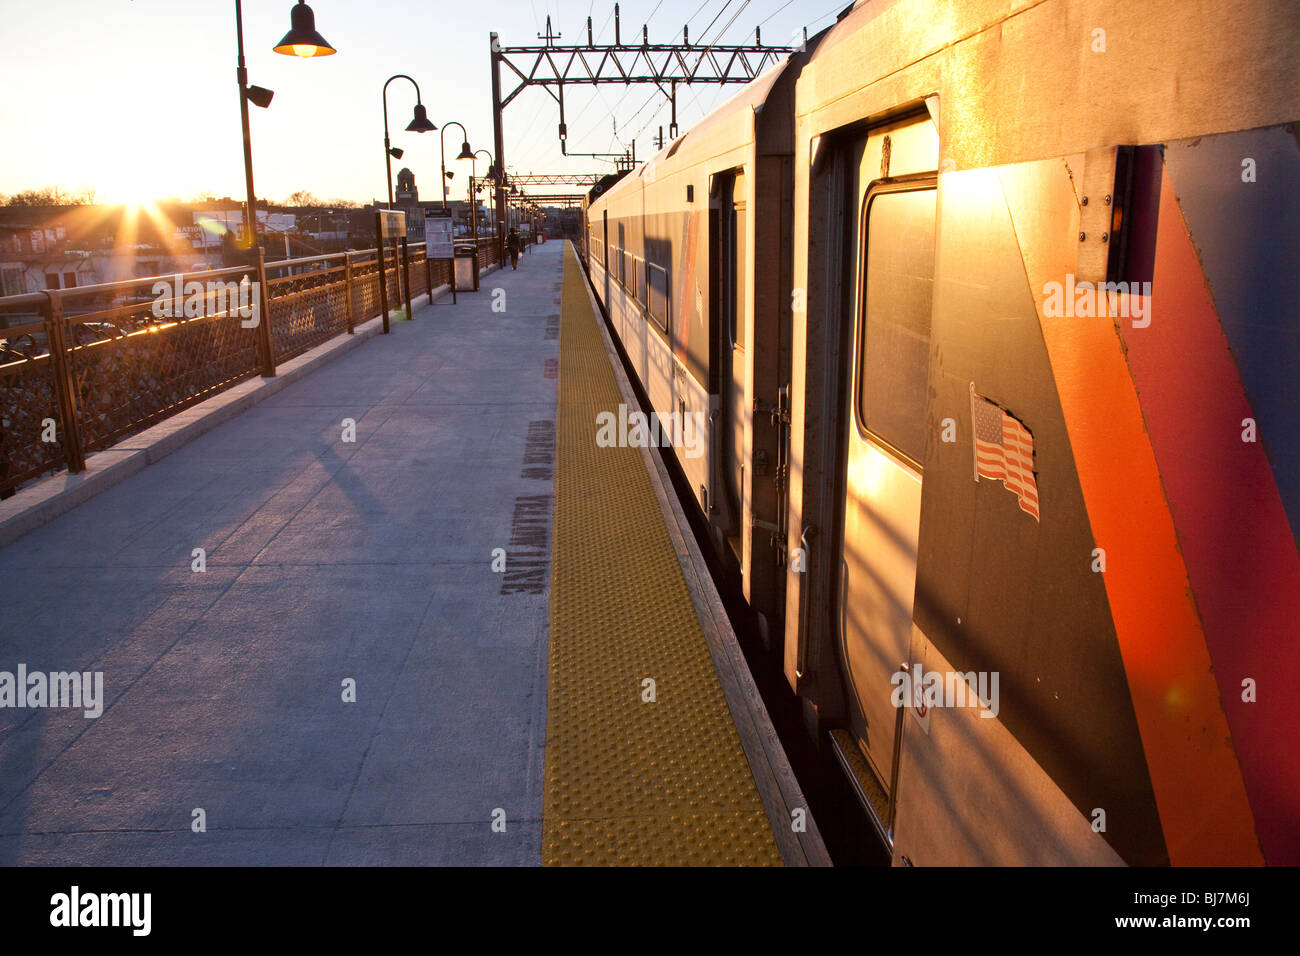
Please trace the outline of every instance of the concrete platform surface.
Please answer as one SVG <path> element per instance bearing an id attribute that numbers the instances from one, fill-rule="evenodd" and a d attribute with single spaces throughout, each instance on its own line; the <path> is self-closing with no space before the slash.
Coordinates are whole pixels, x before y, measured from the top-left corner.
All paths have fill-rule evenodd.
<path id="1" fill-rule="evenodd" d="M 103 672 L 102 716 L 87 719 L 79 709 L 0 706 L 0 864 L 538 864 L 540 860 L 549 573 L 549 525 L 563 244 L 553 241 L 522 257 L 519 268 L 486 276 L 481 291 L 441 300 L 129 478 L 0 550 L 5 605 L 0 620 L 0 705 L 6 672 Z M 491 567 L 496 547 L 525 558 L 502 574 Z M 205 570 L 193 571 L 201 547 Z"/>

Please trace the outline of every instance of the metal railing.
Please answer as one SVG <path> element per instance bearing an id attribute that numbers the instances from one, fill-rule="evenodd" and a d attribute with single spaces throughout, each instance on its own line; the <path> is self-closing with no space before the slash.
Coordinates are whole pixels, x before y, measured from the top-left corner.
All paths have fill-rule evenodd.
<path id="1" fill-rule="evenodd" d="M 372 250 L 324 255 L 179 275 L 145 278 L 0 298 L 0 373 L 0 497 L 8 497 L 22 483 L 66 467 L 73 472 L 84 470 L 86 454 L 104 449 L 180 411 L 297 356 L 381 314 L 378 253 Z M 414 243 L 403 257 L 386 256 L 383 280 L 390 310 L 451 281 L 451 262 L 426 259 L 425 243 Z M 478 258 L 482 268 L 496 260 L 495 237 L 479 239 Z M 255 281 L 265 294 L 267 321 L 254 321 Z"/>

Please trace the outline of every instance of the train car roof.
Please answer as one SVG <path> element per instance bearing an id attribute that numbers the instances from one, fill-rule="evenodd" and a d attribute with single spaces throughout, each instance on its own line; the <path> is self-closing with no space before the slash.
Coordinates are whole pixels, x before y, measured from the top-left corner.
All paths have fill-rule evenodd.
<path id="1" fill-rule="evenodd" d="M 942 157 L 965 169 L 1060 156 L 1114 144 L 1162 142 L 1218 132 L 1293 122 L 1300 81 L 1287 44 L 1279 40 L 1277 24 L 1293 23 L 1293 0 L 1206 0 L 1206 16 L 1189 17 L 1179 4 L 1149 4 L 1138 13 L 1122 0 L 969 0 L 955 5 L 926 0 L 862 0 L 825 31 L 796 82 L 796 120 L 813 135 L 867 118 L 880 119 L 902 104 L 917 104 L 935 94 Z"/>
<path id="2" fill-rule="evenodd" d="M 653 181 L 657 176 L 676 168 L 692 165 L 710 156 L 745 145 L 753 140 L 753 126 L 746 124 L 747 134 L 740 139 L 728 127 L 742 111 L 760 109 L 766 101 L 770 92 L 791 61 L 787 55 L 743 87 L 738 92 L 705 116 L 701 121 L 653 156 L 632 174 L 624 177 L 592 202 L 599 202 L 617 195 L 631 183 Z"/>

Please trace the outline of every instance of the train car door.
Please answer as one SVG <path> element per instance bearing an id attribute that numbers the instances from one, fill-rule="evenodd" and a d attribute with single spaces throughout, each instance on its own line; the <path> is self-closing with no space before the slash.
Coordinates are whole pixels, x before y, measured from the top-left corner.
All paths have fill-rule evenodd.
<path id="1" fill-rule="evenodd" d="M 892 705 L 893 676 L 906 666 L 913 613 L 922 482 L 921 466 L 927 434 L 930 323 L 934 269 L 938 137 L 927 116 L 876 129 L 849 149 L 844 273 L 851 338 L 843 415 L 844 494 L 840 532 L 839 655 L 849 703 L 851 729 L 892 805 L 902 713 Z"/>
<path id="2" fill-rule="evenodd" d="M 719 465 L 714 474 L 720 522 L 733 555 L 739 564 L 742 555 L 741 522 L 745 464 L 745 430 L 748 419 L 746 399 L 746 311 L 747 223 L 746 178 L 742 171 L 720 177 L 712 209 L 714 248 L 710 265 L 711 299 L 714 305 L 712 327 L 714 371 L 713 377 L 718 392 L 721 420 L 717 422 Z"/>

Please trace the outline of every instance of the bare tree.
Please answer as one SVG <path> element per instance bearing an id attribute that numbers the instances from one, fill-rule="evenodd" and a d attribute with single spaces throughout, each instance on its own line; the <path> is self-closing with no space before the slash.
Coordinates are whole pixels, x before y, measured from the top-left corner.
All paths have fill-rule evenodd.
<path id="1" fill-rule="evenodd" d="M 68 191 L 53 186 L 39 189 L 24 190 L 6 198 L 3 204 L 10 207 L 46 206 L 68 206 L 93 204 L 95 200 L 95 190 L 85 188 L 74 191 Z"/>

